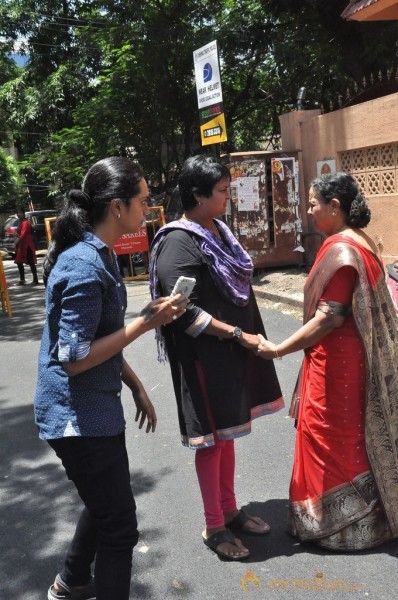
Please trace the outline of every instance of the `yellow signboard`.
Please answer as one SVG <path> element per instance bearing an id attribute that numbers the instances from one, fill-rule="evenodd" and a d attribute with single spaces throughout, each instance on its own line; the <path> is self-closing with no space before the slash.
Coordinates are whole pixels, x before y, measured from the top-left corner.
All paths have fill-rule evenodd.
<path id="1" fill-rule="evenodd" d="M 221 113 L 209 121 L 201 124 L 200 128 L 201 134 L 201 138 L 202 146 L 227 141 L 226 126 L 225 121 L 225 117 L 224 113 Z"/>

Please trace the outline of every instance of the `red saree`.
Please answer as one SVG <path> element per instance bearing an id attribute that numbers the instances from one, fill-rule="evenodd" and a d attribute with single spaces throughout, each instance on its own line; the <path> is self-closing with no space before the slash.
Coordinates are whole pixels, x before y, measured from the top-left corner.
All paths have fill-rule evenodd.
<path id="1" fill-rule="evenodd" d="M 398 321 L 385 281 L 383 268 L 374 254 L 347 236 L 333 235 L 323 244 L 305 285 L 304 322 L 312 318 L 320 301 L 334 302 L 349 307 L 351 311 L 340 328 L 336 329 L 306 351 L 301 373 L 300 394 L 294 464 L 290 488 L 289 531 L 304 541 L 314 541 L 322 546 L 337 550 L 359 550 L 375 546 L 398 535 L 398 466 L 396 442 L 398 435 L 398 381 L 396 372 L 398 361 L 397 345 Z"/>

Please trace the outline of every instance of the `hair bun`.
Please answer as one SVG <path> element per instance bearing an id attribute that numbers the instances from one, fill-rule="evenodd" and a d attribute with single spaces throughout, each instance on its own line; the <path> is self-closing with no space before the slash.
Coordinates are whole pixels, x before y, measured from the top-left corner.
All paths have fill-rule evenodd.
<path id="1" fill-rule="evenodd" d="M 69 197 L 72 202 L 73 202 L 80 208 L 87 211 L 90 209 L 91 205 L 91 200 L 87 193 L 81 190 L 74 189 L 69 192 Z"/>
<path id="2" fill-rule="evenodd" d="M 369 208 L 365 197 L 361 191 L 359 190 L 351 204 L 349 217 L 348 218 L 348 224 L 353 227 L 362 228 L 366 227 L 370 221 L 371 217 L 371 212 Z"/>

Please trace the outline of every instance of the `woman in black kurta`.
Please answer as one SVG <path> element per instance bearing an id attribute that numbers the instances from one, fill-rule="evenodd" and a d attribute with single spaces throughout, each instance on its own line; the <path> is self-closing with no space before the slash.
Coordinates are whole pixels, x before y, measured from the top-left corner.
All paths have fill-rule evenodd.
<path id="1" fill-rule="evenodd" d="M 182 275 L 195 278 L 196 282 L 186 313 L 170 326 L 163 328 L 160 337 L 160 353 L 164 342 L 170 363 L 177 404 L 182 443 L 197 450 L 195 463 L 205 508 L 206 528 L 203 537 L 206 544 L 218 553 L 230 559 L 246 558 L 250 553 L 225 527 L 236 528 L 252 533 L 267 534 L 270 527 L 260 519 L 245 515 L 237 509 L 234 491 L 234 438 L 251 433 L 251 419 L 274 412 L 284 406 L 273 363 L 261 361 L 255 353 L 259 342 L 257 334 L 266 335 L 250 282 L 253 267 L 250 258 L 223 223 L 215 218 L 224 212 L 229 195 L 230 176 L 227 168 L 209 157 L 199 156 L 187 160 L 182 169 L 179 185 L 185 216 L 180 220 L 166 225 L 157 235 L 152 248 L 151 287 L 154 297 L 170 294 L 177 279 Z"/>

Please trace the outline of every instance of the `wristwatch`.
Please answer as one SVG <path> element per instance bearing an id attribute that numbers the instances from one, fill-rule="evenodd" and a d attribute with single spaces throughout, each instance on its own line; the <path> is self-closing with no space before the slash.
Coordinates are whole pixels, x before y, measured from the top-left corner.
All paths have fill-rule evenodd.
<path id="1" fill-rule="evenodd" d="M 239 327 L 237 326 L 233 329 L 232 334 L 232 338 L 234 341 L 238 341 L 242 334 L 242 329 Z"/>

